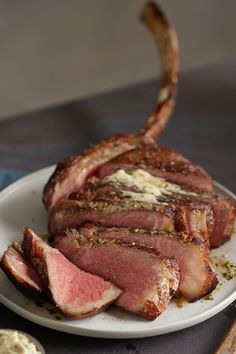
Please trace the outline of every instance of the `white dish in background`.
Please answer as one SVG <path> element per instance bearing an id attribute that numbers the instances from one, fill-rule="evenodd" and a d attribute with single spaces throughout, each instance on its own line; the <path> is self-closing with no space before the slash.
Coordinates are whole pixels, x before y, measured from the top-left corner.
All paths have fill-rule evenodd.
<path id="1" fill-rule="evenodd" d="M 189 304 L 181 308 L 177 307 L 174 302 L 169 305 L 167 310 L 155 321 L 147 321 L 127 313 L 118 308 L 112 307 L 106 311 L 94 316 L 79 320 L 72 320 L 64 319 L 58 320 L 45 309 L 37 306 L 34 301 L 25 297 L 19 292 L 15 288 L 6 277 L 3 272 L 0 272 L 0 301 L 10 309 L 25 318 L 46 327 L 65 332 L 86 336 L 106 338 L 134 338 L 158 335 L 175 331 L 192 326 L 213 316 L 222 310 L 236 299 L 236 280 L 224 281 L 220 288 L 213 292 L 213 300 L 201 300 L 195 303 Z M 29 175 L 12 184 L 0 193 L 0 233 L 1 237 L 0 248 L 0 257 L 8 246 L 14 240 L 22 238 L 22 230 L 25 225 L 30 226 L 34 230 L 41 235 L 47 234 L 47 214 L 42 203 L 42 189 L 54 169 L 54 166 L 40 170 Z M 230 260 L 236 263 L 236 238 L 234 234 L 231 240 L 224 245 L 211 252 L 213 256 L 227 255 Z M 222 193 L 230 196 L 236 200 L 235 195 L 219 184 L 215 183 L 216 189 Z"/>

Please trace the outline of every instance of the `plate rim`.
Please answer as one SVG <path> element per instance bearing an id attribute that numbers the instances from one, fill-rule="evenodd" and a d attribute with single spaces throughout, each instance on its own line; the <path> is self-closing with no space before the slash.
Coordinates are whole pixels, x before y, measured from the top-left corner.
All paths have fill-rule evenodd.
<path id="1" fill-rule="evenodd" d="M 214 316 L 223 310 L 235 300 L 236 294 L 236 290 L 230 295 L 226 299 L 215 306 L 195 316 L 191 319 L 185 319 L 180 323 L 174 323 L 170 324 L 162 325 L 162 329 L 157 333 L 157 328 L 147 329 L 130 330 L 129 332 L 125 331 L 109 330 L 109 328 L 105 330 L 94 329 L 84 328 L 80 328 L 72 326 L 68 326 L 63 322 L 58 321 L 51 319 L 46 318 L 32 312 L 21 307 L 5 297 L 4 295 L 0 293 L 0 302 L 4 305 L 10 310 L 14 312 L 20 316 L 34 323 L 42 326 L 48 328 L 62 332 L 85 336 L 88 337 L 114 339 L 143 338 L 166 334 L 178 331 L 187 328 L 191 327 L 204 321 Z M 189 323 L 191 320 L 191 324 Z"/>
<path id="2" fill-rule="evenodd" d="M 187 318 L 180 322 L 174 322 L 170 324 L 162 324 L 159 329 L 158 327 L 153 328 L 129 330 L 130 331 L 124 330 L 105 329 L 96 329 L 82 328 L 71 326 L 64 322 L 57 321 L 53 319 L 47 318 L 35 313 L 20 306 L 3 295 L 0 289 L 0 302 L 13 312 L 26 319 L 47 328 L 50 328 L 62 332 L 78 335 L 82 335 L 88 337 L 121 339 L 130 338 L 143 338 L 170 333 L 190 327 L 202 322 L 214 316 L 223 310 L 236 299 L 236 288 L 228 297 L 214 306 L 201 313 L 194 315 L 191 319 Z M 46 174 L 49 176 L 55 168 L 55 165 L 51 165 L 28 174 L 22 177 L 5 188 L 0 193 L 0 201 L 3 201 L 7 196 L 9 192 L 11 193 L 29 179 L 35 178 L 40 174 Z M 236 201 L 236 195 L 231 191 L 220 183 L 215 181 L 213 181 L 215 187 Z"/>

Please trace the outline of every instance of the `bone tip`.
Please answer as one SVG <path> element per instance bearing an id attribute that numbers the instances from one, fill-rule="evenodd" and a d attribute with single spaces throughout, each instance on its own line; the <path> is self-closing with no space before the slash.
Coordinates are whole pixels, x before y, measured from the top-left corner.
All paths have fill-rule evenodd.
<path id="1" fill-rule="evenodd" d="M 148 23 L 149 21 L 155 17 L 165 18 L 159 6 L 155 3 L 151 1 L 148 1 L 143 7 L 140 14 L 140 18 L 144 23 Z"/>

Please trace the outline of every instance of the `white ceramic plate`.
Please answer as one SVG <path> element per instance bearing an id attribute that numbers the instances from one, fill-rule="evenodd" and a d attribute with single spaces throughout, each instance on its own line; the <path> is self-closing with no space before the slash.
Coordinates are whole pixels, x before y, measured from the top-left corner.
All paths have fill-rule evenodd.
<path id="1" fill-rule="evenodd" d="M 68 320 L 63 318 L 57 321 L 54 316 L 50 315 L 46 309 L 36 306 L 33 300 L 30 300 L 19 293 L 0 270 L 0 301 L 10 309 L 25 318 L 46 327 L 52 328 L 56 330 L 87 336 L 107 338 L 126 338 L 145 337 L 163 334 L 179 330 L 194 325 L 207 319 L 215 315 L 236 299 L 236 280 L 225 281 L 221 287 L 213 292 L 213 300 L 202 300 L 179 309 L 174 302 L 169 305 L 167 310 L 155 321 L 147 321 L 127 313 L 117 308 L 113 307 L 102 313 L 95 316 L 80 320 Z M 49 167 L 31 174 L 14 183 L 0 193 L 0 257 L 12 241 L 18 239 L 22 239 L 21 230 L 26 225 L 32 227 L 35 231 L 41 235 L 47 234 L 47 214 L 42 203 L 42 188 L 55 167 Z M 227 255 L 230 260 L 236 263 L 236 238 L 234 234 L 231 240 L 218 249 L 213 251 L 213 255 Z M 216 182 L 216 189 L 221 192 L 230 196 L 236 200 L 235 196 Z"/>

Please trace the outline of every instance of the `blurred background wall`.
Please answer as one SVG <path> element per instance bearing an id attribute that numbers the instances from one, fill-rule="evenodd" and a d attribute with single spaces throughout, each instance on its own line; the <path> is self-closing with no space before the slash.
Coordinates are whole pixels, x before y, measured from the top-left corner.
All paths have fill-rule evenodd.
<path id="1" fill-rule="evenodd" d="M 159 73 L 159 62 L 155 46 L 150 35 L 137 19 L 139 11 L 144 1 L 138 0 L 37 0 L 0 0 L 0 118 L 4 119 L 14 115 L 66 101 L 85 97 L 157 77 Z M 236 59 L 235 21 L 236 1 L 232 0 L 225 1 L 221 0 L 158 0 L 176 28 L 180 42 L 181 54 L 181 71 L 188 70 L 203 65 L 209 65 L 214 62 Z"/>

